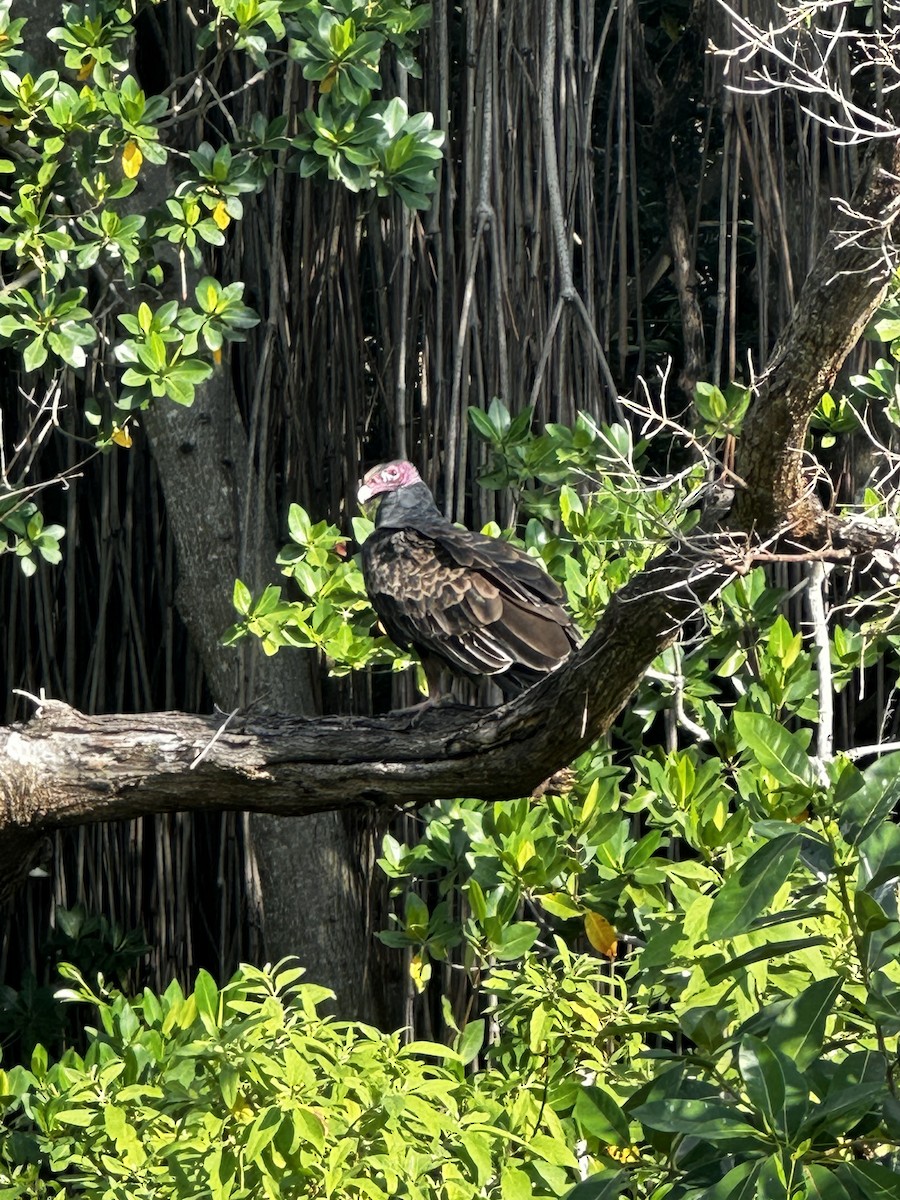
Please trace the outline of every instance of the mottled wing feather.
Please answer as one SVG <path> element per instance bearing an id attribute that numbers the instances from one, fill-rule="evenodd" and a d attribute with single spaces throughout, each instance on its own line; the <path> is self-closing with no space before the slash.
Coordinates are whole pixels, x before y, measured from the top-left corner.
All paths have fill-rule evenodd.
<path id="1" fill-rule="evenodd" d="M 426 662 L 436 659 L 467 675 L 494 675 L 506 690 L 519 690 L 558 665 L 576 643 L 575 632 L 561 604 L 562 594 L 557 585 L 535 561 L 508 543 L 448 527 L 431 533 L 409 528 L 376 530 L 363 546 L 363 569 L 370 598 L 389 636 L 400 645 L 415 647 Z"/>

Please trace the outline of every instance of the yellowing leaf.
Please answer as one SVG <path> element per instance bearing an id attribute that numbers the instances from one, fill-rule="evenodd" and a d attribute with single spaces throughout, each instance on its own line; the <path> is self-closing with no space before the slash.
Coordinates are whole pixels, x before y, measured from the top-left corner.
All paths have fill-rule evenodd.
<path id="1" fill-rule="evenodd" d="M 231 223 L 231 218 L 228 212 L 224 201 L 220 200 L 216 205 L 212 213 L 212 217 L 214 222 L 220 230 L 224 230 Z"/>
<path id="2" fill-rule="evenodd" d="M 584 1023 L 596 1031 L 600 1030 L 602 1024 L 600 1014 L 594 1009 L 587 1005 L 574 1001 L 570 1001 L 571 1009 L 579 1018 Z"/>
<path id="3" fill-rule="evenodd" d="M 623 1163 L 640 1161 L 640 1148 L 635 1146 L 618 1147 L 612 1146 L 604 1147 L 604 1152 L 609 1156 Z"/>
<path id="4" fill-rule="evenodd" d="M 616 958 L 617 946 L 617 938 L 615 928 L 601 915 L 594 912 L 586 912 L 585 917 L 585 933 L 591 945 L 600 953 L 611 959 Z"/>
<path id="5" fill-rule="evenodd" d="M 534 1054 L 539 1052 L 544 1040 L 544 1034 L 550 1015 L 545 1005 L 539 1004 L 532 1012 L 529 1023 L 529 1048 Z"/>
<path id="6" fill-rule="evenodd" d="M 337 76 L 337 68 L 332 66 L 327 74 L 319 84 L 320 93 L 327 94 L 333 89 Z"/>
<path id="7" fill-rule="evenodd" d="M 218 348 L 212 351 L 213 360 L 216 365 L 220 365 L 222 361 L 222 348 Z"/>
<path id="8" fill-rule="evenodd" d="M 422 956 L 417 954 L 412 958 L 409 969 L 411 978 L 416 989 L 417 993 L 421 994 L 424 990 L 431 977 L 432 969 L 430 963 L 423 961 Z"/>
<path id="9" fill-rule="evenodd" d="M 129 141 L 124 148 L 122 156 L 122 166 L 124 174 L 128 178 L 136 178 L 140 171 L 143 160 L 143 156 L 137 144 L 133 141 Z"/>
<path id="10" fill-rule="evenodd" d="M 516 862 L 517 868 L 521 871 L 524 867 L 535 855 L 535 846 L 532 840 L 525 840 L 520 845 L 516 854 Z"/>
<path id="11" fill-rule="evenodd" d="M 244 1096 L 239 1094 L 236 1099 L 230 1111 L 235 1118 L 242 1123 L 246 1124 L 253 1120 L 255 1116 L 255 1111 Z"/>
<path id="12" fill-rule="evenodd" d="M 114 443 L 126 449 L 131 447 L 133 443 L 130 435 L 127 429 L 116 427 L 111 436 Z"/>
<path id="13" fill-rule="evenodd" d="M 92 56 L 88 56 L 83 60 L 78 72 L 77 77 L 80 82 L 90 78 L 96 65 L 96 59 Z"/>

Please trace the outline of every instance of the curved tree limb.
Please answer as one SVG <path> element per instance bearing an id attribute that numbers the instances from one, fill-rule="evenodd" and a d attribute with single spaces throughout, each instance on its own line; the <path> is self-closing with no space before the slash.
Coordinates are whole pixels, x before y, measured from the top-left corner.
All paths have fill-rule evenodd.
<path id="1" fill-rule="evenodd" d="M 91 718 L 52 702 L 31 723 L 0 730 L 0 892 L 7 891 L 28 866 L 30 851 L 44 833 L 56 827 L 187 808 L 236 808 L 285 814 L 321 811 L 360 803 L 388 807 L 462 795 L 498 800 L 527 794 L 602 734 L 623 708 L 651 660 L 677 638 L 680 629 L 733 574 L 748 569 L 755 559 L 747 535 L 704 535 L 667 549 L 614 596 L 592 637 L 561 669 L 515 701 L 494 710 L 434 710 L 414 726 L 396 714 L 378 719 L 326 718 L 306 720 L 250 715 L 220 731 L 220 720 L 175 713 Z M 803 440 L 811 414 L 882 298 L 895 266 L 890 234 L 900 208 L 900 144 L 884 141 L 877 146 L 853 198 L 847 228 L 833 230 L 823 247 L 760 385 L 740 443 L 737 472 L 746 482 L 735 503 L 735 525 L 766 533 L 790 524 L 796 549 L 812 544 L 816 556 L 844 561 L 878 550 L 897 560 L 897 527 L 824 516 L 803 474 Z"/>
<path id="2" fill-rule="evenodd" d="M 60 703 L 46 702 L 31 722 L 0 730 L 0 882 L 22 865 L 22 834 L 34 839 L 57 826 L 132 817 L 144 813 L 200 808 L 235 809 L 297 814 L 362 804 L 391 807 L 459 795 L 496 799 L 525 795 L 571 760 L 609 727 L 637 685 L 646 667 L 720 586 L 748 564 L 745 540 L 712 534 L 666 551 L 613 597 L 592 637 L 562 668 L 510 704 L 495 709 L 439 708 L 427 712 L 417 724 L 401 713 L 379 718 L 294 718 L 251 714 L 233 720 L 176 713 L 87 717 Z"/>
<path id="3" fill-rule="evenodd" d="M 899 139 L 876 143 L 851 198 L 822 247 L 805 282 L 793 312 L 758 383 L 757 396 L 747 416 L 738 446 L 735 470 L 748 486 L 736 495 L 734 515 L 737 525 L 767 534 L 789 522 L 795 535 L 811 535 L 822 529 L 822 513 L 804 466 L 804 443 L 810 419 L 822 395 L 833 386 L 837 373 L 882 301 L 897 266 L 897 251 L 890 238 L 900 212 L 900 143 Z"/>
<path id="4" fill-rule="evenodd" d="M 250 713 L 241 717 L 202 717 L 180 713 L 86 716 L 58 702 L 45 702 L 30 723 L 0 729 L 0 894 L 9 890 L 29 865 L 26 849 L 52 828 L 175 810 L 240 809 L 289 815 L 364 805 L 389 808 L 462 795 L 498 801 L 530 793 L 603 734 L 623 709 L 651 661 L 677 638 L 683 626 L 732 577 L 749 569 L 756 560 L 746 537 L 709 533 L 665 550 L 615 595 L 591 637 L 560 669 L 511 703 L 493 709 L 435 708 L 416 721 L 398 713 L 376 718 L 329 717 L 309 719 Z M 839 561 L 875 551 L 897 553 L 898 533 L 892 523 L 854 521 L 840 529 L 841 545 L 828 553 Z"/>

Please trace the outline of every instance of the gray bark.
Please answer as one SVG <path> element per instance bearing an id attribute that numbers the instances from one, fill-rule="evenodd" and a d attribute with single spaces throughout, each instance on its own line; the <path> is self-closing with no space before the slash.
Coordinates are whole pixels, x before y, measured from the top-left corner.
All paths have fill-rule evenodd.
<path id="1" fill-rule="evenodd" d="M 900 210 L 897 181 L 900 176 L 900 140 L 884 140 L 870 153 L 847 210 L 838 216 L 805 281 L 792 314 L 759 381 L 756 398 L 746 418 L 737 453 L 736 471 L 742 482 L 735 501 L 735 515 L 743 527 L 769 534 L 789 523 L 793 533 L 806 536 L 823 531 L 821 507 L 814 493 L 814 477 L 805 468 L 805 441 L 810 419 L 822 395 L 834 385 L 837 373 L 881 303 L 897 267 L 897 250 L 891 235 Z"/>
<path id="2" fill-rule="evenodd" d="M 167 511 L 178 550 L 179 583 L 176 601 L 201 657 L 213 697 L 224 712 L 260 701 L 282 713 L 309 714 L 314 710 L 309 656 L 296 654 L 266 657 L 258 645 L 221 646 L 221 633 L 236 618 L 231 602 L 232 581 L 239 576 L 256 591 L 272 580 L 277 546 L 269 521 L 261 521 L 261 536 L 242 539 L 249 488 L 258 489 L 246 432 L 228 383 L 221 375 L 199 390 L 190 410 L 162 403 L 143 416 L 165 493 Z M 366 957 L 360 908 L 357 847 L 339 814 L 325 813 L 292 820 L 255 814 L 251 827 L 265 914 L 264 936 L 267 954 L 273 961 L 292 953 L 306 966 L 312 979 L 336 991 L 341 1013 L 361 1013 L 361 975 Z"/>
<path id="3" fill-rule="evenodd" d="M 627 701 L 651 660 L 677 637 L 684 622 L 735 572 L 751 565 L 744 540 L 720 535 L 666 551 L 614 596 L 592 636 L 562 667 L 510 704 L 491 709 L 438 706 L 414 716 L 401 713 L 378 718 L 324 717 L 309 719 L 263 713 L 225 719 L 176 713 L 87 717 L 60 703 L 44 703 L 32 722 L 0 730 L 0 848 L 7 834 L 29 831 L 35 838 L 50 828 L 155 812 L 207 807 L 295 814 L 364 806 L 387 810 L 462 794 L 491 800 L 528 794 L 605 732 Z"/>
<path id="4" fill-rule="evenodd" d="M 414 716 L 300 718 L 262 713 L 229 718 L 172 713 L 87 717 L 62 704 L 47 701 L 29 724 L 0 729 L 0 880 L 16 867 L 5 847 L 21 857 L 24 835 L 35 841 L 50 828 L 154 812 L 206 808 L 297 814 L 365 807 L 388 811 L 462 794 L 492 801 L 531 794 L 606 731 L 624 706 L 652 659 L 675 640 L 684 624 L 731 576 L 748 571 L 757 559 L 745 537 L 699 535 L 662 553 L 613 596 L 593 635 L 559 669 L 511 703 L 492 709 L 438 706 Z M 842 561 L 876 551 L 896 554 L 900 537 L 893 522 L 832 522 L 833 547 L 811 556 Z"/>

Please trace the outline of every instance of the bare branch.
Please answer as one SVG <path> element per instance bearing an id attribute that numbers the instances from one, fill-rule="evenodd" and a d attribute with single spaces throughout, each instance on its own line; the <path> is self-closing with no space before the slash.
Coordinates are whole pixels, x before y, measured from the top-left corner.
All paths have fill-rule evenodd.
<path id="1" fill-rule="evenodd" d="M 847 7 L 843 0 L 823 0 L 784 7 L 785 19 L 780 26 L 759 27 L 723 0 L 716 1 L 727 15 L 739 42 L 731 48 L 712 47 L 713 51 L 726 59 L 726 77 L 733 61 L 742 65 L 757 64 L 746 74 L 744 83 L 730 85 L 732 92 L 757 95 L 780 91 L 815 97 L 830 104 L 831 112 L 823 112 L 820 106 L 800 105 L 806 114 L 827 128 L 842 135 L 841 144 L 851 145 L 880 138 L 896 139 L 899 132 L 895 122 L 853 101 L 833 74 L 831 60 L 840 41 L 851 36 L 859 59 L 853 71 L 855 76 L 868 67 L 900 79 L 897 33 L 893 28 L 889 34 L 844 30 Z M 811 18 L 828 9 L 837 12 L 837 28 L 828 30 Z M 892 90 L 889 82 L 884 90 Z"/>

